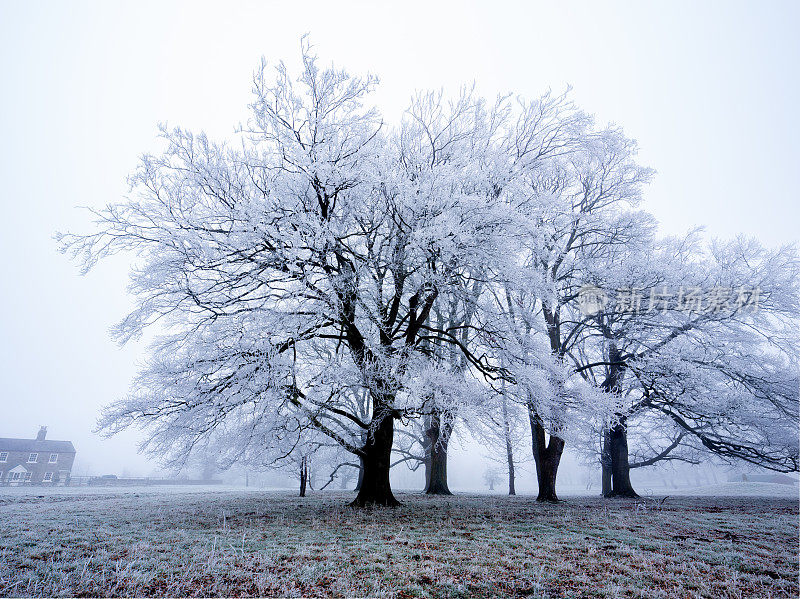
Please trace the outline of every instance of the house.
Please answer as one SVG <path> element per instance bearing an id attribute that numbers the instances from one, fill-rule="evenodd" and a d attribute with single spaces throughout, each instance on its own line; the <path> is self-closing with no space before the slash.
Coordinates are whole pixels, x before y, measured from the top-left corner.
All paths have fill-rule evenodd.
<path id="1" fill-rule="evenodd" d="M 76 452 L 73 444 L 69 441 L 46 440 L 47 428 L 42 425 L 35 439 L 0 438 L 0 485 L 21 485 L 25 484 L 48 485 L 64 485 L 68 484 Z"/>

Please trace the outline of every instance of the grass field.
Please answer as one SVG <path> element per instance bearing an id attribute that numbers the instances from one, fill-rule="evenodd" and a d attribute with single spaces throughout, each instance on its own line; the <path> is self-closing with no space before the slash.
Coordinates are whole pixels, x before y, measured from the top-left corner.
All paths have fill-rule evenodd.
<path id="1" fill-rule="evenodd" d="M 608 500 L 592 497 L 571 497 L 560 505 L 538 505 L 532 497 L 464 495 L 434 499 L 415 494 L 398 494 L 404 505 L 395 509 L 354 510 L 345 506 L 353 494 L 320 492 L 302 500 L 287 492 L 211 489 L 207 490 L 156 489 L 53 492 L 0 492 L 0 595 L 9 596 L 185 596 L 233 595 L 237 596 L 536 597 L 793 597 L 798 597 L 798 499 L 754 497 L 687 497 L 634 501 Z"/>

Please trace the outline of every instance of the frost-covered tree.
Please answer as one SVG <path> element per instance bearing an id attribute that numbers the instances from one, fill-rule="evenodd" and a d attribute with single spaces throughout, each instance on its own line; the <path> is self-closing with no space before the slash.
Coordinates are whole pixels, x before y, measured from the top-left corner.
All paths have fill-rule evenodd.
<path id="1" fill-rule="evenodd" d="M 501 215 L 488 172 L 495 114 L 467 90 L 449 105 L 436 96 L 418 97 L 398 133 L 388 132 L 377 112 L 365 105 L 376 81 L 320 66 L 305 46 L 302 72 L 296 81 L 280 63 L 272 80 L 264 64 L 255 76 L 251 118 L 235 144 L 218 143 L 181 129 L 161 129 L 167 149 L 160 155 L 146 155 L 131 179 L 131 198 L 97 213 L 97 231 L 89 235 L 60 235 L 62 249 L 82 259 L 85 271 L 104 256 L 125 250 L 140 258 L 130 277 L 137 305 L 115 331 L 123 343 L 158 321 L 164 327 L 129 397 L 109 407 L 100 423 L 111 434 L 136 422 L 149 428 L 148 449 L 180 457 L 210 433 L 224 431 L 233 457 L 255 452 L 281 454 L 309 427 L 323 433 L 360 458 L 364 476 L 355 504 L 396 504 L 388 481 L 395 419 L 420 410 L 405 389 L 417 366 L 426 367 L 418 348 L 431 312 L 443 288 L 470 279 L 474 267 L 491 259 L 503 236 Z M 370 415 L 365 419 L 353 405 L 354 392 L 368 390 Z M 432 342 L 449 343 L 469 354 L 446 330 Z"/>
<path id="2" fill-rule="evenodd" d="M 490 452 L 487 457 L 504 465 L 508 476 L 509 490 L 509 495 L 516 495 L 516 479 L 519 465 L 526 460 L 519 455 L 518 451 L 523 443 L 527 443 L 526 424 L 522 407 L 518 403 L 501 392 L 498 401 L 487 402 L 485 407 L 476 418 L 472 419 L 471 431 L 474 437 L 481 441 Z"/>
<path id="3" fill-rule="evenodd" d="M 502 474 L 500 470 L 496 467 L 488 467 L 484 472 L 483 477 L 484 483 L 490 490 L 494 490 L 495 485 L 502 480 Z"/>
<path id="4" fill-rule="evenodd" d="M 458 347 L 472 347 L 475 336 L 472 332 L 473 322 L 482 290 L 485 285 L 485 276 L 480 273 L 471 281 L 460 281 L 449 288 L 446 297 L 442 297 L 444 308 L 435 306 L 424 338 L 432 340 L 429 346 L 423 346 L 427 358 L 453 378 L 453 383 L 446 386 L 435 386 L 422 390 L 425 395 L 421 404 L 425 422 L 423 446 L 425 452 L 426 480 L 425 493 L 430 494 L 450 495 L 447 473 L 448 447 L 460 411 L 488 402 L 482 401 L 481 390 L 469 384 L 477 381 L 468 373 L 470 365 L 465 355 Z M 438 337 L 444 333 L 454 335 L 455 343 L 442 343 Z"/>
<path id="5" fill-rule="evenodd" d="M 629 480 L 628 419 L 646 412 L 647 421 L 660 423 L 660 449 L 654 449 L 644 463 L 665 459 L 688 459 L 675 450 L 694 453 L 699 446 L 727 459 L 739 459 L 781 471 L 797 470 L 798 406 L 797 320 L 800 313 L 800 271 L 795 250 L 790 247 L 768 250 L 753 241 L 741 238 L 704 247 L 696 234 L 683 239 L 655 241 L 641 248 L 623 248 L 606 274 L 605 284 L 620 290 L 594 318 L 603 358 L 587 368 L 602 368 L 602 388 L 616 397 L 617 407 L 604 429 L 603 466 L 612 485 L 604 485 L 606 496 L 637 496 Z"/>
<path id="6" fill-rule="evenodd" d="M 149 430 L 145 448 L 179 463 L 214 439 L 222 439 L 218 463 L 270 464 L 307 457 L 332 444 L 354 456 L 331 467 L 359 467 L 360 483 L 355 505 L 395 505 L 389 481 L 396 421 L 424 418 L 429 492 L 446 492 L 447 447 L 454 422 L 497 407 L 501 397 L 523 406 L 531 429 L 540 500 L 556 501 L 556 477 L 564 443 L 603 423 L 622 487 L 627 460 L 626 421 L 634 409 L 656 411 L 703 446 L 721 455 L 785 469 L 798 466 L 785 425 L 796 421 L 796 260 L 791 253 L 769 253 L 748 244 L 712 248 L 710 262 L 664 260 L 662 265 L 643 259 L 652 244 L 653 219 L 636 208 L 651 171 L 636 164 L 636 144 L 615 128 L 599 129 L 563 95 L 516 102 L 505 96 L 489 104 L 468 88 L 449 101 L 440 93 L 419 93 L 396 127 L 389 127 L 369 102 L 376 80 L 321 66 L 304 42 L 300 76 L 295 80 L 281 63 L 273 73 L 263 63 L 255 76 L 250 118 L 231 143 L 217 143 L 179 128 L 162 128 L 163 152 L 142 157 L 126 201 L 95 212 L 98 228 L 89 235 L 59 235 L 62 250 L 82 260 L 84 271 L 109 254 L 127 250 L 137 259 L 129 285 L 137 305 L 114 331 L 122 343 L 158 325 L 149 356 L 128 397 L 106 408 L 99 425 L 110 434 L 137 423 Z M 764 310 L 753 316 L 680 315 L 675 309 L 642 319 L 580 311 L 580 289 L 589 282 L 601 287 L 653 273 L 668 281 L 727 287 L 744 284 L 765 289 Z"/>
<path id="7" fill-rule="evenodd" d="M 580 368 L 587 356 L 584 343 L 590 321 L 581 314 L 577 301 L 580 289 L 600 270 L 606 267 L 613 248 L 633 243 L 642 232 L 653 227 L 652 219 L 645 213 L 633 211 L 652 172 L 635 163 L 636 145 L 616 129 L 595 130 L 589 120 L 570 105 L 562 103 L 553 108 L 558 123 L 559 151 L 533 163 L 523 162 L 515 168 L 512 192 L 513 201 L 521 219 L 517 261 L 506 274 L 507 282 L 497 296 L 498 309 L 506 315 L 507 334 L 498 350 L 514 375 L 518 390 L 517 397 L 528 409 L 540 501 L 557 501 L 555 481 L 566 438 L 581 419 L 576 412 L 587 405 L 586 396 L 580 389 L 587 378 Z"/>

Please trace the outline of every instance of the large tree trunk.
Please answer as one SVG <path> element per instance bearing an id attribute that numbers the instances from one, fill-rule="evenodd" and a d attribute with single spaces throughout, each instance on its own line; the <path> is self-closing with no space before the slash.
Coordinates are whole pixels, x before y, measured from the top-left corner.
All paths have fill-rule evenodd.
<path id="1" fill-rule="evenodd" d="M 607 497 L 622 497 L 633 498 L 638 497 L 630 482 L 630 473 L 629 456 L 627 440 L 627 417 L 623 414 L 616 414 L 617 420 L 610 426 L 604 442 L 607 442 L 611 474 L 611 487 L 610 492 L 603 494 Z M 618 394 L 621 392 L 626 369 L 620 352 L 614 342 L 610 341 L 608 346 L 609 372 L 603 386 L 607 392 Z"/>
<path id="2" fill-rule="evenodd" d="M 556 477 L 565 442 L 559 437 L 551 434 L 548 444 L 542 421 L 532 404 L 528 404 L 529 419 L 531 424 L 533 453 L 536 466 L 539 491 L 536 501 L 559 502 L 556 493 Z M 559 308 L 551 309 L 544 301 L 542 306 L 552 353 L 559 361 L 563 359 L 563 349 L 561 341 Z"/>
<path id="3" fill-rule="evenodd" d="M 394 427 L 393 418 L 385 414 L 373 433 L 363 447 L 362 468 L 362 473 L 358 495 L 351 505 L 360 507 L 370 505 L 395 506 L 399 505 L 391 490 L 390 481 L 391 449 L 392 450 Z"/>
<path id="4" fill-rule="evenodd" d="M 426 448 L 425 451 L 424 463 L 425 471 L 425 482 L 424 486 L 423 491 L 427 491 L 428 487 L 430 486 L 431 474 L 431 452 L 430 448 Z"/>
<path id="5" fill-rule="evenodd" d="M 360 465 L 358 472 L 357 480 L 356 485 L 354 491 L 360 491 L 362 485 L 364 469 L 363 458 L 359 457 L 359 461 Z"/>
<path id="6" fill-rule="evenodd" d="M 551 434 L 548 443 L 546 437 L 546 432 L 538 415 L 529 406 L 529 416 L 532 433 L 533 454 L 536 466 L 537 478 L 539 489 L 537 501 L 548 502 L 559 502 L 556 492 L 556 480 L 558 468 L 565 443 L 563 439 Z"/>
<path id="7" fill-rule="evenodd" d="M 509 495 L 515 495 L 515 472 L 513 450 L 513 446 L 511 438 L 510 425 L 507 407 L 507 401 L 504 395 L 502 404 L 504 424 L 504 433 L 507 458 L 509 485 Z"/>
<path id="8" fill-rule="evenodd" d="M 602 437 L 601 458 L 600 458 L 602 473 L 602 496 L 606 497 L 610 495 L 612 488 L 611 456 L 610 453 L 610 437 L 608 429 L 604 429 Z"/>
<path id="9" fill-rule="evenodd" d="M 452 431 L 452 418 L 445 413 L 435 411 L 431 416 L 430 425 L 426 431 L 426 435 L 430 450 L 430 470 L 425 491 L 426 494 L 441 495 L 451 495 L 448 485 L 447 476 L 447 455 L 450 435 Z"/>
<path id="10" fill-rule="evenodd" d="M 611 459 L 611 469 L 612 487 L 610 493 L 605 496 L 609 497 L 616 497 L 635 498 L 639 496 L 633 488 L 630 479 L 630 472 L 629 457 L 627 439 L 627 426 L 625 417 L 620 417 L 618 422 L 611 427 L 609 433 L 609 451 Z"/>
<path id="11" fill-rule="evenodd" d="M 605 498 L 611 495 L 612 489 L 612 474 L 610 465 L 602 464 L 602 494 Z"/>
<path id="12" fill-rule="evenodd" d="M 427 491 L 430 484 L 431 472 L 431 446 L 428 432 L 431 426 L 430 423 L 430 416 L 426 416 L 424 419 L 423 441 L 424 471 L 424 483 L 423 492 Z"/>
<path id="13" fill-rule="evenodd" d="M 363 458 L 359 456 L 359 467 L 356 485 L 354 489 L 356 492 L 360 491 L 362 485 L 364 469 L 364 465 Z M 362 445 L 365 445 L 368 439 L 368 435 L 366 433 L 361 435 L 362 441 Z"/>

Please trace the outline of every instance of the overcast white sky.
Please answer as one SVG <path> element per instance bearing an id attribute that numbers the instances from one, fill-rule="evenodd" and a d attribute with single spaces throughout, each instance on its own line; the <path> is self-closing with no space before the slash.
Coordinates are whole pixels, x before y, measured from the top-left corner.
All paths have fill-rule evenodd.
<path id="1" fill-rule="evenodd" d="M 701 224 L 722 238 L 742 231 L 773 245 L 798 240 L 797 174 L 800 161 L 800 88 L 798 82 L 800 2 L 669 2 L 471 3 L 397 2 L 380 6 L 370 3 L 168 2 L 0 2 L 0 256 L 0 436 L 33 436 L 40 424 L 48 424 L 51 438 L 74 440 L 79 452 L 78 471 L 147 473 L 151 467 L 135 450 L 137 433 L 105 441 L 91 433 L 100 407 L 124 394 L 144 348 L 115 346 L 106 333 L 131 304 L 125 293 L 128 262 L 124 258 L 109 260 L 83 279 L 50 239 L 55 230 L 87 231 L 87 215 L 75 206 L 98 206 L 121 199 L 139 154 L 155 147 L 156 124 L 161 120 L 224 137 L 246 116 L 252 73 L 260 58 L 297 62 L 300 35 L 308 31 L 321 57 L 353 72 L 371 71 L 382 78 L 379 100 L 388 120 L 395 119 L 415 89 L 434 87 L 452 90 L 473 79 L 487 96 L 506 91 L 532 96 L 573 85 L 575 101 L 601 121 L 615 121 L 641 144 L 641 161 L 659 172 L 647 195 L 647 205 L 670 234 Z"/>

